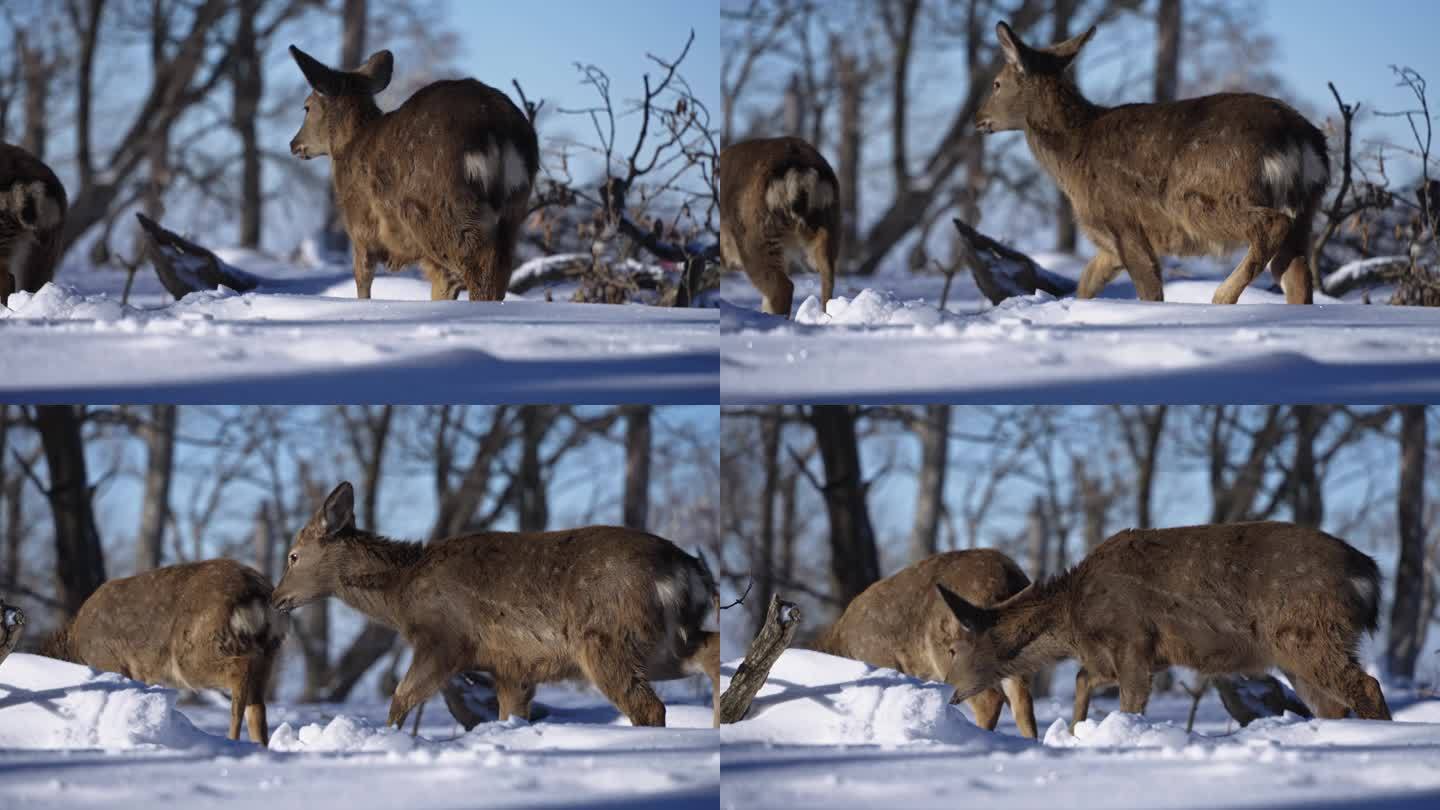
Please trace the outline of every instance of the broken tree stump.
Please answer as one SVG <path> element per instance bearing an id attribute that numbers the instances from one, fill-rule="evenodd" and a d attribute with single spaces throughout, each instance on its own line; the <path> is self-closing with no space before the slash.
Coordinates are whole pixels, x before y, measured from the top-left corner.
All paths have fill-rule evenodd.
<path id="1" fill-rule="evenodd" d="M 1271 675 L 1258 676 L 1242 676 L 1214 677 L 1212 681 L 1227 712 L 1243 727 L 1261 717 L 1280 716 L 1289 711 L 1306 718 L 1314 716 L 1310 710 L 1297 695 Z"/>
<path id="2" fill-rule="evenodd" d="M 147 253 L 163 286 L 177 300 L 196 291 L 217 289 L 222 286 L 240 292 L 247 292 L 258 286 L 260 280 L 255 276 L 225 263 L 211 251 L 168 230 L 142 214 L 136 213 L 137 217 L 149 243 Z"/>
<path id="3" fill-rule="evenodd" d="M 957 218 L 953 222 L 959 234 L 958 246 L 961 260 L 969 267 L 978 289 L 993 304 L 998 304 L 1008 298 L 1043 291 L 1058 298 L 1073 295 L 1077 288 L 1077 282 L 1046 270 L 1025 254 L 984 235 Z"/>
<path id="4" fill-rule="evenodd" d="M 744 659 L 737 669 L 728 687 L 720 698 L 720 722 L 734 723 L 744 719 L 755 696 L 766 681 L 770 670 L 778 658 L 790 644 L 800 624 L 802 614 L 797 605 L 780 599 L 778 595 L 772 595 L 764 623 L 751 644 Z"/>

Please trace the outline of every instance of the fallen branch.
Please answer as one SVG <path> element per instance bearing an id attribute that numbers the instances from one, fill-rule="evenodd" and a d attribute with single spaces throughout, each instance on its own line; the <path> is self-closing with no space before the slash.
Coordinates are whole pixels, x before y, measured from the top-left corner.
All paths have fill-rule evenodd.
<path id="1" fill-rule="evenodd" d="M 1288 711 L 1309 719 L 1313 714 L 1297 695 L 1272 676 L 1237 676 L 1212 678 L 1212 682 L 1228 713 L 1243 727 L 1261 717 L 1282 715 Z"/>
<path id="2" fill-rule="evenodd" d="M 258 287 L 259 278 L 223 262 L 213 252 L 166 229 L 142 214 L 136 213 L 138 220 L 149 240 L 148 255 L 163 286 L 177 300 L 196 291 L 217 289 L 220 285 L 241 293 Z"/>
<path id="3" fill-rule="evenodd" d="M 771 668 L 793 639 L 802 618 L 802 613 L 797 605 L 780 599 L 778 595 L 772 595 L 764 623 L 751 644 L 744 659 L 737 669 L 720 700 L 720 722 L 734 723 L 744 719 L 755 696 L 766 681 Z"/>
<path id="4" fill-rule="evenodd" d="M 1043 291 L 1058 298 L 1075 294 L 1077 283 L 1042 268 L 1028 256 L 980 233 L 957 218 L 953 222 L 959 233 L 958 247 L 960 260 L 968 265 L 978 288 L 992 304 L 998 304 L 1008 298 Z"/>
<path id="5" fill-rule="evenodd" d="M 1385 285 L 1397 285 L 1409 270 L 1411 263 L 1409 257 L 1397 255 L 1370 258 L 1348 263 L 1325 276 L 1322 287 L 1325 294 L 1335 297 L 1341 297 L 1356 290 Z"/>

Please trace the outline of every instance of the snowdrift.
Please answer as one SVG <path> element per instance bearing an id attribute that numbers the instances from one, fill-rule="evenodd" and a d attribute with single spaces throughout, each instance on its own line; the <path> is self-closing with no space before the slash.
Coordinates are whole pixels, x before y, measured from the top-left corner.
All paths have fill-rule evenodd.
<path id="1" fill-rule="evenodd" d="M 113 673 L 102 673 L 90 668 L 35 655 L 15 653 L 0 664 L 0 749 L 92 749 L 121 750 L 152 747 L 190 748 L 200 744 L 227 743 L 197 729 L 175 707 L 176 691 L 142 684 Z"/>
<path id="2" fill-rule="evenodd" d="M 889 669 L 873 667 L 865 663 L 811 651 L 794 649 L 785 651 L 776 662 L 744 721 L 722 727 L 721 736 L 724 743 L 759 743 L 825 745 L 900 745 L 919 742 L 933 742 L 980 747 L 998 747 L 1029 743 L 982 730 L 972 724 L 959 709 L 948 704 L 953 691 L 946 685 L 921 681 Z M 726 664 L 726 681 L 740 661 Z"/>

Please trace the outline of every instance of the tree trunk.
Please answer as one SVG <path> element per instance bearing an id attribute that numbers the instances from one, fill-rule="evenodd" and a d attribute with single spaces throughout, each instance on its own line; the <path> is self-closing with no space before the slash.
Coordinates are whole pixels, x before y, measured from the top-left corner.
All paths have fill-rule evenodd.
<path id="1" fill-rule="evenodd" d="M 272 516 L 272 502 L 264 501 L 256 509 L 252 537 L 255 566 L 268 581 L 275 581 L 275 542 L 276 534 Z"/>
<path id="2" fill-rule="evenodd" d="M 910 559 L 916 561 L 934 555 L 939 551 L 938 542 L 940 522 L 943 509 L 945 480 L 948 464 L 948 446 L 951 405 L 927 405 L 924 409 L 924 416 L 920 423 L 919 436 L 921 447 L 921 467 L 917 477 L 917 501 L 910 542 Z"/>
<path id="3" fill-rule="evenodd" d="M 522 444 L 520 465 L 515 486 L 515 498 L 518 527 L 519 531 L 543 531 L 548 525 L 548 505 L 539 448 L 548 430 L 550 419 L 546 410 L 548 406 L 526 406 L 521 415 Z"/>
<path id="4" fill-rule="evenodd" d="M 135 564 L 136 573 L 162 566 L 165 530 L 169 523 L 170 511 L 169 499 L 173 470 L 177 417 L 177 405 L 157 405 L 151 407 L 149 423 L 142 428 L 143 439 L 147 450 L 147 461 Z"/>
<path id="5" fill-rule="evenodd" d="M 39 159 L 44 159 L 47 145 L 48 125 L 47 117 L 51 65 L 47 64 L 42 51 L 38 48 L 30 46 L 28 37 L 21 31 L 16 37 L 20 74 L 24 84 L 24 127 L 20 145 Z"/>
<path id="6" fill-rule="evenodd" d="M 761 496 L 760 517 L 759 558 L 754 567 L 756 580 L 759 587 L 756 603 L 768 606 L 776 592 L 776 508 L 776 490 L 779 485 L 779 452 L 781 421 L 781 406 L 771 406 L 761 419 L 761 449 L 764 467 Z M 755 633 L 759 633 L 763 626 L 765 615 L 758 615 Z"/>
<path id="7" fill-rule="evenodd" d="M 1056 250 L 1069 254 L 1074 254 L 1077 248 L 1078 232 L 1073 208 L 1064 192 L 1057 189 L 1056 226 Z M 1075 0 L 1054 0 L 1054 21 L 1053 42 L 1061 42 L 1069 38 L 1071 25 L 1075 9 Z M 1072 76 L 1078 73 L 1078 64 L 1071 68 Z"/>
<path id="8" fill-rule="evenodd" d="M 1027 518 L 1026 531 L 1026 542 L 1029 558 L 1025 569 L 1033 581 L 1039 582 L 1050 573 L 1050 528 L 1045 512 L 1043 499 L 1038 495 L 1033 502 Z M 1030 679 L 1030 686 L 1032 694 L 1039 697 L 1050 695 L 1052 668 L 1048 666 L 1035 672 Z"/>
<path id="9" fill-rule="evenodd" d="M 777 594 L 768 604 L 766 615 L 741 664 L 736 670 L 719 703 L 719 722 L 728 724 L 742 721 L 748 712 L 754 697 L 763 686 L 774 663 L 790 644 L 803 617 L 798 606 L 780 599 Z"/>
<path id="10" fill-rule="evenodd" d="M 1422 405 L 1401 406 L 1400 464 L 1397 509 L 1400 550 L 1394 581 L 1395 594 L 1390 617 L 1386 650 L 1387 672 L 1393 677 L 1413 680 L 1417 658 L 1424 641 L 1425 622 L 1421 612 L 1425 589 L 1424 572 L 1425 545 L 1424 506 L 1425 459 L 1427 439 L 1426 407 Z"/>
<path id="11" fill-rule="evenodd" d="M 54 520 L 55 556 L 59 601 L 69 616 L 74 616 L 86 600 L 105 580 L 103 552 L 93 513 L 82 432 L 82 415 L 79 406 L 51 405 L 36 407 L 36 421 L 48 466 L 50 482 L 47 494 Z"/>
<path id="12" fill-rule="evenodd" d="M 856 415 L 853 406 L 817 405 L 811 408 L 809 420 L 814 429 L 825 472 L 822 494 L 825 500 L 830 529 L 831 567 L 835 599 L 847 605 L 866 588 L 880 578 L 877 548 L 866 502 L 867 484 L 863 481 L 856 431 Z"/>
<path id="13" fill-rule="evenodd" d="M 1290 501 L 1293 521 L 1301 525 L 1318 528 L 1324 520 L 1323 492 L 1316 467 L 1314 448 L 1315 439 L 1325 420 L 1314 405 L 1296 405 L 1291 409 L 1296 423 L 1295 438 L 1295 450 L 1289 484 Z"/>
<path id="14" fill-rule="evenodd" d="M 830 46 L 833 69 L 839 89 L 839 133 L 837 178 L 840 185 L 841 220 L 840 224 L 841 242 L 840 264 L 848 267 L 849 259 L 855 255 L 858 244 L 858 235 L 862 137 L 863 79 L 857 57 L 847 50 L 843 39 L 837 36 L 832 38 Z"/>
<path id="15" fill-rule="evenodd" d="M 242 0 L 234 48 L 233 87 L 234 127 L 241 141 L 241 178 L 240 245 L 250 248 L 259 248 L 261 243 L 263 208 L 262 183 L 262 163 L 257 121 L 263 90 L 262 62 L 257 47 L 254 19 L 260 0 Z"/>
<path id="16" fill-rule="evenodd" d="M 623 505 L 623 526 L 644 530 L 648 523 L 652 433 L 651 421 L 653 407 L 648 405 L 634 405 L 623 408 L 626 424 L 626 460 Z"/>
<path id="17" fill-rule="evenodd" d="M 1182 9 L 1181 0 L 1159 0 L 1157 15 L 1157 37 L 1154 100 L 1158 102 L 1168 102 L 1176 100 L 1178 95 L 1182 24 Z"/>
<path id="18" fill-rule="evenodd" d="M 351 70 L 360 65 L 365 57 L 368 22 L 368 0 L 342 0 L 341 12 L 342 39 L 338 67 L 342 70 Z M 349 254 L 349 239 L 339 218 L 338 208 L 334 195 L 334 188 L 332 183 L 328 188 L 323 238 L 327 252 Z"/>
<path id="19" fill-rule="evenodd" d="M 1106 527 L 1110 503 L 1110 495 L 1105 492 L 1101 480 L 1088 474 L 1084 462 L 1077 459 L 1074 470 L 1075 479 L 1080 490 L 1080 501 L 1083 519 L 1083 534 L 1084 546 L 1087 554 L 1103 542 L 1106 537 Z"/>

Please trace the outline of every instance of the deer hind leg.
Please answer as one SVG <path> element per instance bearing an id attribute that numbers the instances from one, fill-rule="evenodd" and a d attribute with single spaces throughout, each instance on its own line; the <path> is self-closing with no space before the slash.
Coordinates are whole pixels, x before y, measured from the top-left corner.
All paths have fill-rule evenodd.
<path id="1" fill-rule="evenodd" d="M 1116 278 L 1124 268 L 1115 255 L 1102 249 L 1087 263 L 1081 274 L 1077 288 L 1077 299 L 1094 299 L 1112 281 Z"/>
<path id="2" fill-rule="evenodd" d="M 352 251 L 353 271 L 358 299 L 367 300 L 371 298 L 371 290 L 375 272 L 375 263 L 368 254 L 368 250 L 352 240 Z"/>
<path id="3" fill-rule="evenodd" d="M 1128 272 L 1136 289 L 1137 299 L 1144 301 L 1160 302 L 1164 300 L 1164 294 L 1161 267 L 1148 242 L 1143 234 L 1137 234 L 1117 243 L 1118 259 Z"/>
<path id="4" fill-rule="evenodd" d="M 1287 671 L 1286 674 L 1297 694 L 1316 717 L 1323 719 L 1340 719 L 1345 717 L 1347 713 L 1347 707 L 1344 702 L 1335 699 L 1308 681 L 1297 676 Z"/>
<path id="5" fill-rule="evenodd" d="M 1027 681 L 1022 677 L 1011 677 L 1002 681 L 1002 688 L 1008 701 L 1012 715 L 1017 727 L 1023 736 L 1033 739 L 1037 738 L 1038 731 L 1034 713 L 1033 701 Z"/>
<path id="6" fill-rule="evenodd" d="M 495 685 L 499 720 L 503 721 L 513 715 L 527 721 L 531 720 L 531 705 L 535 692 L 535 686 L 496 677 Z"/>
<path id="7" fill-rule="evenodd" d="M 1120 662 L 1118 677 L 1121 711 L 1136 714 L 1144 714 L 1152 686 L 1153 669 L 1147 656 L 1138 651 L 1130 651 Z"/>
<path id="8" fill-rule="evenodd" d="M 821 277 L 821 301 L 822 310 L 834 294 L 834 286 L 839 247 L 839 236 L 831 227 L 819 227 L 807 243 L 807 257 L 809 262 Z"/>
<path id="9" fill-rule="evenodd" d="M 666 710 L 664 705 L 645 678 L 642 659 L 632 645 L 621 642 L 597 631 L 586 631 L 580 646 L 579 664 L 586 677 L 636 726 L 664 726 Z"/>
<path id="10" fill-rule="evenodd" d="M 1278 253 L 1295 224 L 1294 218 L 1272 209 L 1254 208 L 1239 214 L 1245 222 L 1245 233 L 1250 246 L 1238 266 L 1216 291 L 1211 301 L 1216 304 L 1235 304 L 1245 289 Z"/>
<path id="11" fill-rule="evenodd" d="M 788 277 L 786 255 L 782 239 L 777 235 L 767 235 L 746 251 L 745 271 L 762 296 L 762 311 L 768 314 L 776 314 L 790 318 L 794 284 Z"/>
<path id="12" fill-rule="evenodd" d="M 969 703 L 975 718 L 975 724 L 988 731 L 993 731 L 998 724 L 998 720 L 1005 702 L 1005 695 L 998 688 L 990 688 L 970 698 Z"/>
<path id="13" fill-rule="evenodd" d="M 273 668 L 274 653 L 268 653 L 252 659 L 247 672 L 247 690 L 245 712 L 250 740 L 268 748 L 269 741 L 267 713 L 265 700 L 266 691 Z"/>
<path id="14" fill-rule="evenodd" d="M 250 677 L 249 673 L 250 661 L 247 657 L 235 656 L 223 659 L 224 680 L 231 694 L 231 717 L 227 735 L 230 740 L 239 740 L 246 707 L 250 699 Z"/>
<path id="15" fill-rule="evenodd" d="M 1312 214 L 1307 211 L 1297 216 L 1281 247 L 1272 260 L 1270 266 L 1272 273 L 1280 284 L 1288 304 L 1313 304 L 1314 283 L 1308 259 Z"/>
<path id="16" fill-rule="evenodd" d="M 1074 701 L 1072 719 L 1070 726 L 1072 733 L 1077 725 L 1087 719 L 1089 707 L 1093 690 L 1102 684 L 1102 680 L 1091 675 L 1089 671 L 1082 667 L 1077 670 L 1075 685 Z"/>

